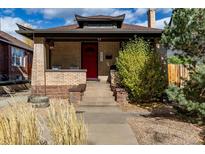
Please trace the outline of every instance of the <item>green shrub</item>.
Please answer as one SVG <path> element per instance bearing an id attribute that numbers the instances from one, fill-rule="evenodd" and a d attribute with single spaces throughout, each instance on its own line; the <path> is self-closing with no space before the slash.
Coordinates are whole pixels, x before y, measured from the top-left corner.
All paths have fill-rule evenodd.
<path id="1" fill-rule="evenodd" d="M 193 114 L 197 114 L 198 117 L 204 118 L 205 116 L 205 65 L 198 65 L 195 70 L 195 71 L 190 74 L 190 79 L 186 81 L 184 87 L 180 88 L 172 85 L 168 87 L 168 88 L 166 91 L 167 94 L 169 99 L 179 104 L 179 106 L 185 109 L 188 113 Z"/>
<path id="2" fill-rule="evenodd" d="M 129 93 L 131 99 L 137 101 L 148 101 L 156 97 L 162 96 L 161 95 L 164 89 L 165 82 L 165 78 L 161 65 L 159 53 L 152 50 L 148 42 L 147 42 L 140 38 L 136 38 L 128 42 L 123 44 L 123 48 L 122 49 L 119 53 L 116 64 L 121 82 L 121 86 L 125 87 L 126 89 Z"/>
<path id="3" fill-rule="evenodd" d="M 169 64 L 190 64 L 191 62 L 189 58 L 187 58 L 177 55 L 169 57 L 168 58 L 167 60 Z"/>

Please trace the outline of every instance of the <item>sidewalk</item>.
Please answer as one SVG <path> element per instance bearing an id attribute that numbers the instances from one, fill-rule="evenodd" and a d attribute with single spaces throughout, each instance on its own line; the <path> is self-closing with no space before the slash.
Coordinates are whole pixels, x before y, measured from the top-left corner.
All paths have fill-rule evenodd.
<path id="1" fill-rule="evenodd" d="M 82 112 L 86 125 L 87 123 L 88 131 L 88 144 L 97 145 L 101 144 L 106 145 L 118 145 L 116 144 L 122 145 L 137 144 L 137 141 L 134 134 L 131 129 L 127 122 L 126 117 L 127 117 L 125 113 L 124 113 L 118 108 L 108 84 L 100 82 L 88 82 L 86 91 L 82 103 L 77 109 L 78 112 Z"/>

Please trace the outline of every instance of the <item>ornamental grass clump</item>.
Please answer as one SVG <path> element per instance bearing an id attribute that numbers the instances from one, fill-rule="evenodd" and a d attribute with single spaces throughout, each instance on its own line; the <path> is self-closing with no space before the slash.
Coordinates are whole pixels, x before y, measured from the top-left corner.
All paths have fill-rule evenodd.
<path id="1" fill-rule="evenodd" d="M 33 108 L 24 103 L 19 103 L 16 102 L 3 109 L 2 110 L 0 114 L 0 144 L 7 145 L 35 145 L 40 143 L 40 130 L 37 125 L 38 120 L 37 119 L 36 113 Z"/>
<path id="2" fill-rule="evenodd" d="M 78 118 L 76 114 L 75 108 L 71 105 L 66 102 L 60 101 L 62 102 L 59 102 L 51 103 L 51 105 L 48 112 L 48 125 L 52 139 L 54 144 L 66 145 L 81 144 L 86 144 L 87 138 L 87 130 L 82 118 Z"/>

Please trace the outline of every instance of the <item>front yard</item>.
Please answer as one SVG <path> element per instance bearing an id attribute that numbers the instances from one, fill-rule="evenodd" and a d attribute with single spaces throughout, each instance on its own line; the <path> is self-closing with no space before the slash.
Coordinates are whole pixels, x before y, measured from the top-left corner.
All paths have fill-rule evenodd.
<path id="1" fill-rule="evenodd" d="M 204 139 L 203 129 L 205 129 L 205 127 L 195 124 L 188 122 L 186 118 L 179 115 L 177 113 L 171 106 L 160 103 L 146 103 L 141 105 L 137 104 L 134 104 L 120 105 L 120 107 L 124 112 L 139 113 L 139 116 L 135 116 L 128 118 L 128 122 L 130 125 L 140 145 L 141 144 L 153 144 L 174 145 L 178 144 L 182 145 L 197 144 L 204 144 L 203 138 Z"/>

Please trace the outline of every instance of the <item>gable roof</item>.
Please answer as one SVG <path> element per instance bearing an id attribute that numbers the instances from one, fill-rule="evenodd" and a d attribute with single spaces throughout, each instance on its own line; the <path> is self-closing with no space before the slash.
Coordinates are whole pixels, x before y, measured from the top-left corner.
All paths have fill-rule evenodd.
<path id="1" fill-rule="evenodd" d="M 10 44 L 17 47 L 25 49 L 31 51 L 33 51 L 32 47 L 28 45 L 14 37 L 5 32 L 1 31 L 0 32 L 0 41 L 4 42 L 8 44 Z"/>

